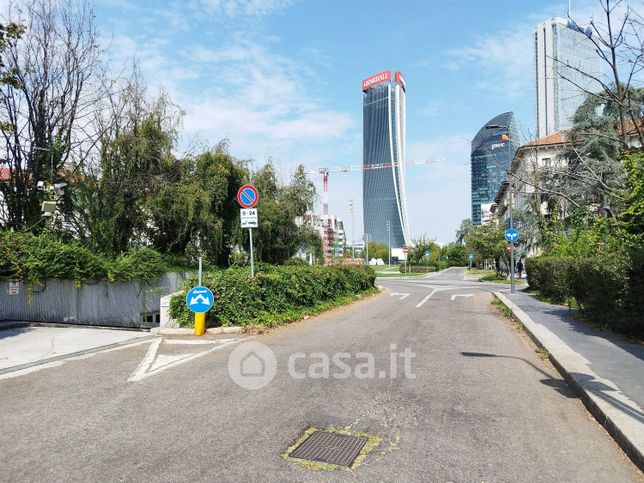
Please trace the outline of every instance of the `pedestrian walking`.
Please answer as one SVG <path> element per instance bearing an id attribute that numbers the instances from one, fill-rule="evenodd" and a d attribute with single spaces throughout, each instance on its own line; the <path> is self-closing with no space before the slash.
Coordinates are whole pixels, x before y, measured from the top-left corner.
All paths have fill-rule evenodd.
<path id="1" fill-rule="evenodd" d="M 522 260 L 520 259 L 517 264 L 516 267 L 518 275 L 519 280 L 520 279 L 522 278 L 522 274 L 524 267 Z"/>

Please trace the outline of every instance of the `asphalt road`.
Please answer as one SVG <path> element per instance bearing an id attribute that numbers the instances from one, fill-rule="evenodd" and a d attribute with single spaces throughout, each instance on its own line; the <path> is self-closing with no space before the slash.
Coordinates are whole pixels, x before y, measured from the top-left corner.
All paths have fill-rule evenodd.
<path id="1" fill-rule="evenodd" d="M 489 291 L 500 287 L 464 281 L 462 270 L 454 269 L 430 278 L 378 281 L 389 290 L 368 300 L 252 338 L 227 337 L 199 339 L 161 339 L 21 373 L 0 375 L 0 480 L 5 481 L 81 481 L 104 480 L 326 481 L 333 480 L 427 481 L 641 481 L 642 476 L 572 394 L 555 370 L 540 358 L 527 338 L 492 306 Z M 284 459 L 279 455 L 309 427 L 346 429 L 378 436 L 383 440 L 354 470 L 314 472 Z M 275 355 L 276 371 L 273 381 L 259 390 L 240 388 L 229 376 L 229 355 L 248 341 L 265 343 Z M 316 353 L 325 353 L 331 361 L 335 353 L 346 353 L 351 377 L 338 378 L 339 367 L 331 367 L 328 379 L 318 363 L 325 358 Z M 373 354 L 375 378 L 362 369 L 369 358 L 362 353 Z M 405 378 L 403 351 L 415 353 Z M 391 352 L 396 356 L 396 372 L 391 369 Z M 290 372 L 288 359 L 299 352 Z"/>

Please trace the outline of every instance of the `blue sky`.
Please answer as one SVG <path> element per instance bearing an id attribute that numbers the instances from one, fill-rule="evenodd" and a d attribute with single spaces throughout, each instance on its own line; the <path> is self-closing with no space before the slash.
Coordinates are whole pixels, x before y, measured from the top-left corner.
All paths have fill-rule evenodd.
<path id="1" fill-rule="evenodd" d="M 451 242 L 460 221 L 470 215 L 469 141 L 490 117 L 511 110 L 515 112 L 525 139 L 534 131 L 532 52 L 532 29 L 548 17 L 565 16 L 568 1 L 500 0 L 495 2 L 466 0 L 435 1 L 323 0 L 208 0 L 152 1 L 97 0 L 96 18 L 113 61 L 119 66 L 136 56 L 152 92 L 164 89 L 185 111 L 181 149 L 212 145 L 224 138 L 230 139 L 230 152 L 238 158 L 254 159 L 256 167 L 271 159 L 285 182 L 294 166 L 301 163 L 309 169 L 362 163 L 361 79 L 383 70 L 402 70 L 407 81 L 408 137 L 408 159 L 439 159 L 435 164 L 409 167 L 407 192 L 412 237 L 425 234 L 443 243 Z M 330 177 L 330 212 L 343 217 L 350 238 L 352 232 L 348 201 L 356 198 L 355 234 L 358 239 L 362 232 L 362 174 L 357 172 Z M 596 10 L 596 0 L 574 1 L 573 16 L 585 24 Z M 322 180 L 314 177 L 320 193 Z M 641 0 L 630 4 L 639 9 Z"/>

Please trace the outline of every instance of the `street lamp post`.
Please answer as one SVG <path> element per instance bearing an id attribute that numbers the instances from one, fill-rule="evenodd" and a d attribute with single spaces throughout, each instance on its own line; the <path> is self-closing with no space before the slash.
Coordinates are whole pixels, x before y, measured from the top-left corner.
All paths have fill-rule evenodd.
<path id="1" fill-rule="evenodd" d="M 512 179 L 512 159 L 510 159 L 509 170 L 510 183 L 509 184 L 509 194 L 508 211 L 510 223 L 509 229 L 513 229 L 513 188 L 514 182 Z M 514 241 L 509 241 L 510 245 L 510 271 L 511 293 L 516 293 L 515 275 L 514 252 L 515 250 Z M 508 137 L 509 139 L 510 131 L 509 126 L 503 125 L 490 124 L 485 126 L 486 129 L 506 129 L 508 132 Z M 512 151 L 508 151 L 510 157 Z"/>
<path id="2" fill-rule="evenodd" d="M 366 252 L 366 258 L 367 266 L 369 263 L 369 259 L 368 246 L 370 233 L 365 233 L 364 237 Z"/>
<path id="3" fill-rule="evenodd" d="M 388 266 L 391 267 L 391 237 L 390 222 L 388 219 L 386 222 L 386 226 L 388 234 Z"/>

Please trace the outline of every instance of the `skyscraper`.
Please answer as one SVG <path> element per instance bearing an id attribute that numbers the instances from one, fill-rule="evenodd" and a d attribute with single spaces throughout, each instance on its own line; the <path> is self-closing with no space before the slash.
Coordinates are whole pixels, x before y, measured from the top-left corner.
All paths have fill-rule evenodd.
<path id="1" fill-rule="evenodd" d="M 573 22 L 558 18 L 553 18 L 537 26 L 534 35 L 536 103 L 537 119 L 537 138 L 544 137 L 558 131 L 571 127 L 573 114 L 586 98 L 585 91 L 596 91 L 599 87 L 597 83 L 583 73 L 599 77 L 601 73 L 601 61 L 592 42 L 588 38 L 592 31 L 583 29 Z"/>
<path id="2" fill-rule="evenodd" d="M 471 144 L 471 205 L 472 213 L 471 217 L 473 225 L 480 225 L 486 218 L 483 213 L 485 206 L 492 203 L 501 184 L 508 174 L 513 157 L 519 147 L 518 134 L 513 112 L 506 112 L 491 119 L 480 129 Z"/>
<path id="3" fill-rule="evenodd" d="M 379 243 L 388 243 L 387 220 L 390 224 L 391 247 L 400 248 L 409 243 L 409 231 L 406 207 L 405 184 L 406 133 L 405 98 L 406 85 L 402 73 L 396 72 L 392 81 L 391 71 L 383 71 L 362 81 L 363 101 L 363 188 L 363 203 L 364 231 L 368 238 Z"/>

